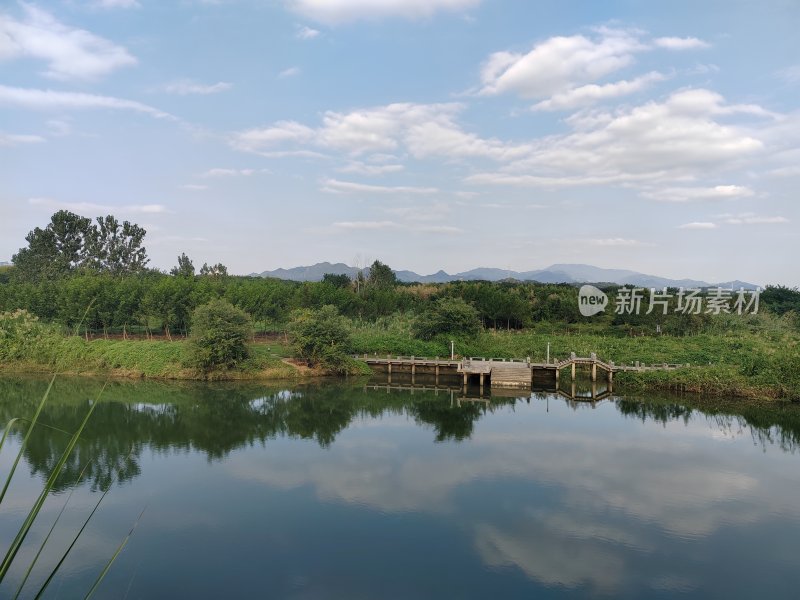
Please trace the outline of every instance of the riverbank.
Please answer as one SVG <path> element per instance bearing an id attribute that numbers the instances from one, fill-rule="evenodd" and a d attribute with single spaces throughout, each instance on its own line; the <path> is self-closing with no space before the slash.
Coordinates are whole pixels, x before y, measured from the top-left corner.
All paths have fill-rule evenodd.
<path id="1" fill-rule="evenodd" d="M 470 338 L 455 341 L 457 355 L 503 358 L 530 358 L 534 361 L 545 361 L 549 343 L 551 358 L 566 357 L 571 352 L 586 356 L 595 351 L 599 357 L 618 363 L 680 363 L 689 365 L 672 371 L 630 372 L 618 373 L 615 380 L 619 391 L 642 392 L 652 390 L 681 391 L 723 398 L 794 401 L 800 400 L 800 353 L 795 339 L 768 340 L 763 336 L 739 332 L 735 335 L 707 334 L 688 337 L 618 337 L 590 332 L 564 332 L 542 330 L 517 332 L 483 332 Z M 259 380 L 304 379 L 329 375 L 323 370 L 292 361 L 292 348 L 286 339 L 249 344 L 250 357 L 236 369 L 202 372 L 186 367 L 187 345 L 184 340 L 86 340 L 82 337 L 51 334 L 31 337 L 24 346 L 3 354 L 0 373 L 59 373 L 63 374 L 175 380 Z M 364 326 L 353 328 L 354 350 L 359 353 L 396 354 L 423 356 L 448 356 L 449 340 L 422 341 L 390 331 Z M 369 368 L 360 363 L 356 366 L 368 374 Z"/>

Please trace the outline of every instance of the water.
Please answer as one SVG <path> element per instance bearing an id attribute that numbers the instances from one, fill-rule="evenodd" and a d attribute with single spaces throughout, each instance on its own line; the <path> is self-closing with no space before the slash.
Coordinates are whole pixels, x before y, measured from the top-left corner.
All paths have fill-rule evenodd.
<path id="1" fill-rule="evenodd" d="M 755 408 L 733 402 L 701 402 L 690 409 L 674 398 L 573 403 L 554 395 L 459 401 L 459 392 L 375 390 L 348 383 L 328 382 L 298 386 L 239 384 L 169 384 L 140 382 L 109 384 L 63 476 L 0 590 L 0 598 L 11 597 L 85 463 L 90 463 L 22 596 L 33 596 L 106 487 L 111 489 L 49 588 L 47 597 L 82 598 L 136 522 L 130 541 L 97 590 L 97 598 L 542 598 L 579 597 L 794 598 L 800 585 L 800 452 L 800 407 Z M 31 439 L 8 496 L 0 508 L 0 545 L 5 549 L 66 443 L 65 434 L 41 428 Z M 41 421 L 74 431 L 102 383 L 83 379 L 58 380 Z M 32 413 L 48 382 L 29 378 L 0 378 L 0 422 Z M 15 433 L 0 454 L 0 474 L 4 480 L 22 437 Z"/>

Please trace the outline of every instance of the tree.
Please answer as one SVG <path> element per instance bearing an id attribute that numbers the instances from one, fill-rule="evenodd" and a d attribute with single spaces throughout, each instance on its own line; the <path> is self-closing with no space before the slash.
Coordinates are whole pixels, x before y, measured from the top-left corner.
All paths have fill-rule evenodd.
<path id="1" fill-rule="evenodd" d="M 205 276 L 220 277 L 228 275 L 228 271 L 226 266 L 221 263 L 218 263 L 210 267 L 207 263 L 204 263 L 200 270 L 200 275 Z"/>
<path id="2" fill-rule="evenodd" d="M 249 356 L 247 342 L 252 334 L 252 324 L 249 315 L 224 299 L 216 299 L 196 308 L 192 314 L 191 334 L 189 340 L 189 364 L 205 372 L 220 368 L 234 368 Z"/>
<path id="3" fill-rule="evenodd" d="M 352 368 L 352 361 L 349 357 L 352 347 L 351 335 L 347 320 L 339 314 L 334 306 L 327 305 L 317 310 L 311 309 L 301 310 L 296 313 L 291 325 L 293 336 L 296 356 L 305 360 L 314 365 L 320 365 L 332 372 L 341 373 L 349 372 Z"/>
<path id="4" fill-rule="evenodd" d="M 367 282 L 368 286 L 375 288 L 389 288 L 394 287 L 397 283 L 397 278 L 395 274 L 389 266 L 376 259 L 370 267 Z"/>
<path id="5" fill-rule="evenodd" d="M 347 289 L 352 285 L 352 281 L 347 274 L 343 274 L 325 273 L 322 279 L 322 283 L 330 285 L 337 288 L 342 288 Z"/>
<path id="6" fill-rule="evenodd" d="M 433 303 L 418 317 L 414 327 L 415 336 L 424 339 L 431 339 L 440 334 L 473 335 L 479 332 L 481 328 L 481 324 L 477 309 L 460 298 L 440 298 Z"/>
<path id="7" fill-rule="evenodd" d="M 11 258 L 14 265 L 14 276 L 25 281 L 35 281 L 62 277 L 85 265 L 91 249 L 95 233 L 90 220 L 65 210 L 60 210 L 53 215 L 49 224 L 43 229 L 37 227 L 26 236 L 27 245 Z"/>
<path id="8" fill-rule="evenodd" d="M 142 245 L 146 230 L 135 224 L 125 221 L 121 224 L 114 216 L 108 215 L 104 217 L 97 217 L 97 225 L 95 229 L 95 236 L 90 247 L 91 263 L 96 270 L 117 275 L 141 272 L 149 261 L 146 250 Z"/>
<path id="9" fill-rule="evenodd" d="M 189 277 L 194 277 L 195 273 L 195 268 L 192 262 L 186 254 L 182 253 L 178 258 L 178 262 L 177 266 L 171 269 L 170 274 L 174 276 Z"/>

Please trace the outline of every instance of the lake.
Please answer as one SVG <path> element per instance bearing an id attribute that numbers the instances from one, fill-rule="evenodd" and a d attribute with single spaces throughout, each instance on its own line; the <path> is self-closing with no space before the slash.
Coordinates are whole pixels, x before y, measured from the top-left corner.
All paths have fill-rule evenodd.
<path id="1" fill-rule="evenodd" d="M 47 532 L 73 492 L 20 597 L 33 597 L 106 489 L 108 493 L 46 591 L 45 597 L 82 598 L 134 526 L 133 534 L 95 593 L 96 598 L 550 598 L 577 597 L 794 598 L 800 588 L 800 406 L 774 407 L 676 397 L 612 398 L 594 403 L 571 401 L 550 392 L 487 398 L 466 397 L 458 390 L 389 389 L 380 382 L 324 381 L 302 384 L 111 382 L 100 394 L 103 382 L 92 379 L 59 378 L 41 415 L 42 423 L 74 432 L 99 393 L 101 400 L 55 488 L 0 589 L 0 598 L 12 597 Z M 0 511 L 0 543 L 4 553 L 69 438 L 63 431 L 36 427 Z M 32 414 L 49 381 L 30 377 L 0 378 L 0 423 Z M 5 480 L 23 438 L 18 428 L 0 452 L 0 479 Z"/>

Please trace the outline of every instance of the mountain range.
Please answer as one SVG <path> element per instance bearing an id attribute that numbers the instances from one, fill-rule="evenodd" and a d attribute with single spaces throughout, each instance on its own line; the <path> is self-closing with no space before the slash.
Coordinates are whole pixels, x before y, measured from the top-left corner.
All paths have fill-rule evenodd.
<path id="1" fill-rule="evenodd" d="M 420 275 L 412 271 L 404 270 L 394 271 L 398 279 L 403 282 L 436 283 L 483 280 L 488 281 L 514 280 L 519 281 L 533 281 L 541 283 L 566 283 L 570 284 L 591 283 L 609 283 L 647 288 L 657 288 L 670 287 L 680 288 L 711 287 L 757 289 L 757 285 L 739 280 L 713 283 L 690 279 L 673 279 L 621 269 L 609 269 L 581 264 L 554 264 L 544 269 L 521 272 L 496 268 L 478 268 L 454 274 L 449 274 L 442 270 L 429 275 Z M 325 274 L 345 274 L 354 278 L 360 269 L 341 263 L 322 262 L 313 265 L 253 273 L 254 276 L 269 277 L 295 281 L 320 281 Z"/>

